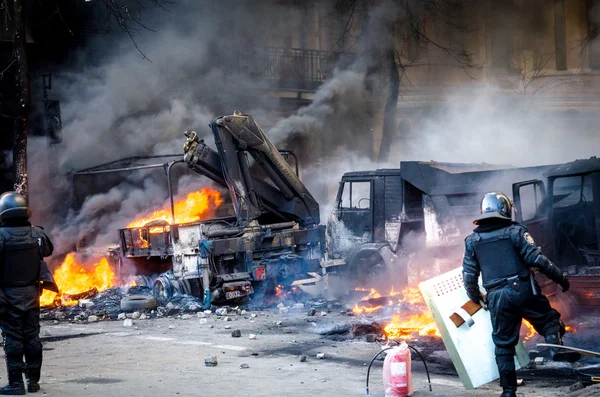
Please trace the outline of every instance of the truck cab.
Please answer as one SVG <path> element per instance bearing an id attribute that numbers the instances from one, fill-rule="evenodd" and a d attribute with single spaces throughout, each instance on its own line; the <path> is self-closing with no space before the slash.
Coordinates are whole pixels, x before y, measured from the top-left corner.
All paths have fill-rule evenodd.
<path id="1" fill-rule="evenodd" d="M 543 278 L 541 284 L 547 294 L 557 296 L 562 306 L 578 307 L 583 310 L 599 306 L 600 282 L 600 159 L 592 158 L 559 165 L 549 170 L 545 175 L 545 180 L 537 179 L 520 182 L 513 185 L 513 196 L 516 209 L 515 219 L 526 226 L 538 245 L 540 245 L 545 255 L 570 276 L 572 285 L 571 292 L 564 296 L 556 293 L 556 286 Z"/>

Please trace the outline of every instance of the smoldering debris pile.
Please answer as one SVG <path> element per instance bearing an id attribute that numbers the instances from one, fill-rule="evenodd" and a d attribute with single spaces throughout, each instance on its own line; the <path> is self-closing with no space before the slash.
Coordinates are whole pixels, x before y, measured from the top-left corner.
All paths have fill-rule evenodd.
<path id="1" fill-rule="evenodd" d="M 165 305 L 148 305 L 140 304 L 132 310 L 123 310 L 122 303 L 123 298 L 132 297 L 138 298 L 140 302 L 148 302 L 153 301 L 152 289 L 143 286 L 125 287 L 113 287 L 92 296 L 87 299 L 80 299 L 77 305 L 45 307 L 41 309 L 41 320 L 75 321 L 85 321 L 112 320 L 121 319 L 124 311 L 136 311 L 142 314 L 147 318 L 167 317 L 184 313 L 194 313 L 205 310 L 205 306 L 198 298 L 183 294 L 175 294 Z"/>

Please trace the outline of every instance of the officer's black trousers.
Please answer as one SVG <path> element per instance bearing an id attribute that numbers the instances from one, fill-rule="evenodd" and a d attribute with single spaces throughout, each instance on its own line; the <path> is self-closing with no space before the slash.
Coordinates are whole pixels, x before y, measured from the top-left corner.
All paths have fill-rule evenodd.
<path id="1" fill-rule="evenodd" d="M 24 373 L 31 379 L 37 381 L 39 380 L 42 363 L 42 345 L 40 341 L 39 334 L 40 329 L 39 318 L 40 313 L 39 304 L 35 307 L 28 307 L 26 310 L 10 304 L 3 304 L 0 316 L 0 328 L 2 329 L 4 340 L 4 345 L 7 367 L 9 374 Z M 25 356 L 25 363 L 22 361 Z"/>
<path id="2" fill-rule="evenodd" d="M 488 292 L 487 298 L 493 329 L 492 339 L 496 347 L 495 352 L 501 379 L 502 386 L 516 386 L 516 377 L 514 361 L 515 348 L 519 340 L 519 335 L 522 319 L 528 320 L 539 334 L 545 336 L 558 333 L 560 328 L 560 315 L 556 310 L 552 309 L 547 298 L 541 294 L 539 286 L 535 284 L 538 294 L 534 295 L 529 280 L 525 280 L 503 286 Z"/>

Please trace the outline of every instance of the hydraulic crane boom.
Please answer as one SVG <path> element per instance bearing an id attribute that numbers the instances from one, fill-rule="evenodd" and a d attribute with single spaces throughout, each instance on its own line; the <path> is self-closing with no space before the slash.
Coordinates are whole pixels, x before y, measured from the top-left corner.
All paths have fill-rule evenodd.
<path id="1" fill-rule="evenodd" d="M 184 147 L 185 154 L 184 159 L 188 166 L 196 172 L 204 175 L 223 186 L 229 187 L 238 223 L 243 225 L 266 216 L 272 223 L 273 217 L 281 221 L 296 221 L 302 226 L 314 225 L 320 222 L 318 204 L 287 162 L 266 136 L 251 116 L 236 114 L 229 116 L 222 116 L 215 119 L 210 123 L 218 153 L 211 149 L 192 131 L 186 132 L 187 141 Z M 248 153 L 262 169 L 269 179 L 264 180 L 251 173 L 247 155 Z"/>

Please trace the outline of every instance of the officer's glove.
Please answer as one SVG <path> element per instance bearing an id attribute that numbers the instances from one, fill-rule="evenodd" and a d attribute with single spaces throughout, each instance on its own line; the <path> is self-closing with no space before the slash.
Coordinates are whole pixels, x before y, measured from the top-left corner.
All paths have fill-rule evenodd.
<path id="1" fill-rule="evenodd" d="M 570 282 L 567 276 L 565 275 L 563 275 L 563 279 L 562 280 L 559 284 L 562 288 L 562 292 L 567 292 L 570 288 Z"/>
<path id="2" fill-rule="evenodd" d="M 475 303 L 480 304 L 481 298 L 482 300 L 481 295 L 478 289 L 476 290 L 467 290 L 467 294 L 470 299 Z"/>

